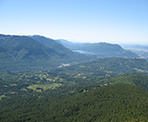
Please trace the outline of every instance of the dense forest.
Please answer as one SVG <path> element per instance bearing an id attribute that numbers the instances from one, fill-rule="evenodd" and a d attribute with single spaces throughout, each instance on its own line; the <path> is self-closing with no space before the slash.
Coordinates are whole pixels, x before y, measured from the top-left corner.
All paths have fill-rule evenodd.
<path id="1" fill-rule="evenodd" d="M 140 73 L 135 72 L 128 74 L 122 74 L 122 68 L 117 72 L 119 73 L 114 72 L 114 68 L 111 69 L 113 74 L 107 75 L 108 74 L 105 69 L 104 72 L 98 71 L 93 71 L 90 67 L 95 62 L 91 62 L 89 67 L 88 63 L 81 64 L 77 64 L 73 66 L 63 67 L 57 69 L 52 71 L 44 72 L 22 72 L 18 73 L 10 72 L 6 72 L 0 73 L 0 121 L 3 122 L 42 122 L 71 122 L 69 121 L 76 122 L 116 122 L 146 122 L 148 119 L 148 111 L 147 113 L 148 105 L 148 78 L 147 73 Z M 136 67 L 142 68 L 140 65 Z M 87 66 L 85 71 L 84 66 Z"/>
<path id="2" fill-rule="evenodd" d="M 54 122 L 71 122 L 69 121 L 76 122 L 108 122 L 106 121 L 115 122 L 146 122 L 148 119 L 148 110 L 147 112 L 148 104 L 148 92 L 136 86 L 128 84 L 121 83 L 117 83 L 112 85 L 106 86 L 99 88 L 92 89 L 88 91 L 83 91 L 83 93 L 79 93 L 71 96 L 52 96 L 46 92 L 46 93 L 38 95 L 28 96 L 25 95 L 21 96 L 16 96 L 12 99 L 6 99 L 1 103 L 0 112 L 1 113 L 0 120 L 3 122 L 20 122 L 20 121 L 24 122 L 28 121 L 29 122 L 45 121 Z"/>

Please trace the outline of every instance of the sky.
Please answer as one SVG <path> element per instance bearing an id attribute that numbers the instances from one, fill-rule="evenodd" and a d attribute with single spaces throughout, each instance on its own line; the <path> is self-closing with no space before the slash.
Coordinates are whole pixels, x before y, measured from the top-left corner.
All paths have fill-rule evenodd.
<path id="1" fill-rule="evenodd" d="M 41 35 L 46 36 L 50 38 L 57 39 L 64 39 L 75 42 L 108 42 L 112 43 L 133 44 L 148 44 L 148 0 L 0 0 L 0 34 L 31 35 Z"/>

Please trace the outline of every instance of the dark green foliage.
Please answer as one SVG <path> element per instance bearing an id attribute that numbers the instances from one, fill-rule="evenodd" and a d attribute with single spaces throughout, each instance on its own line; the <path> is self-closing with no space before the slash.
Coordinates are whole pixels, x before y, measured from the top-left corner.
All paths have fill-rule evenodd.
<path id="1" fill-rule="evenodd" d="M 55 51 L 61 55 L 61 56 L 72 55 L 73 54 L 71 50 L 70 52 L 70 50 L 66 48 L 62 45 L 56 42 L 55 40 L 41 36 L 36 35 L 31 37 L 32 38 L 35 40 L 36 40 L 45 46 L 51 49 L 57 50 Z"/>
<path id="2" fill-rule="evenodd" d="M 5 95 L 5 97 L 0 100 L 0 121 L 3 122 L 29 121 L 32 122 L 41 121 L 45 122 L 49 121 L 54 122 L 70 122 L 68 121 L 77 122 L 100 122 L 104 122 L 108 121 L 119 122 L 125 121 L 130 122 L 142 121 L 146 122 L 148 115 L 147 109 L 148 107 L 148 92 L 141 89 L 138 87 L 148 86 L 148 81 L 147 83 L 148 76 L 141 75 L 139 74 L 123 75 L 112 78 L 106 78 L 100 77 L 100 81 L 98 81 L 92 78 L 92 83 L 91 79 L 85 81 L 80 78 L 75 78 L 71 76 L 66 75 L 65 72 L 58 74 L 53 72 L 35 73 L 13 73 L 10 72 L 6 73 L 1 73 L 0 85 L 1 87 L 0 96 Z M 36 84 L 49 84 L 53 82 L 46 80 L 49 78 L 54 79 L 57 78 L 56 83 L 61 82 L 59 78 L 63 78 L 62 87 L 52 90 L 42 91 L 42 93 L 38 93 L 31 90 L 27 88 L 29 85 Z M 21 90 L 23 88 L 27 89 L 24 91 Z"/>
<path id="3" fill-rule="evenodd" d="M 121 84 L 123 83 L 113 85 L 109 86 L 105 86 L 100 88 L 90 90 L 90 91 L 72 96 L 62 97 L 63 98 L 58 97 L 54 97 L 52 100 L 48 93 L 38 97 L 36 95 L 28 97 L 24 96 L 20 97 L 15 97 L 15 99 L 1 102 L 0 117 L 1 122 L 9 122 L 24 121 L 28 121 L 32 122 L 39 121 L 48 122 L 46 121 L 53 122 L 89 122 L 106 122 L 110 121 L 117 122 L 124 122 L 122 121 L 132 122 L 141 121 L 146 122 L 148 118 L 148 110 L 147 112 L 148 104 L 148 92 L 145 91 L 135 86 L 127 84 Z"/>
<path id="4" fill-rule="evenodd" d="M 143 121 L 148 119 L 147 117 L 148 113 L 147 111 L 148 105 L 148 93 L 134 86 L 122 84 L 118 84 L 113 86 L 103 87 L 98 89 L 92 90 L 88 92 L 74 97 L 68 98 L 62 101 L 61 101 L 57 104 L 54 106 L 58 107 L 58 112 L 55 116 L 55 120 L 58 121 L 64 117 L 63 122 L 66 121 L 82 122 L 82 121 L 86 122 L 97 121 L 107 122 L 108 121 L 115 121 L 119 122 L 126 121 L 130 121 L 135 120 L 133 121 L 139 120 Z"/>
<path id="5" fill-rule="evenodd" d="M 6 70 L 13 71 L 28 71 L 33 69 L 36 70 L 38 69 L 41 70 L 45 67 L 52 67 L 56 66 L 62 62 L 62 60 L 60 60 L 61 56 L 59 52 L 58 54 L 56 51 L 56 47 L 50 48 L 44 46 L 44 45 L 28 36 L 14 36 L 4 35 L 0 35 L 0 50 L 1 48 L 0 55 L 0 59 L 1 57 L 0 64 L 0 70 L 3 71 L 8 71 Z M 58 43 L 57 45 L 59 45 Z"/>
<path id="6" fill-rule="evenodd" d="M 148 76 L 147 76 L 140 74 L 129 74 L 125 75 L 121 75 L 116 77 L 111 78 L 109 82 L 112 83 L 119 83 L 120 82 L 121 83 L 125 83 L 134 84 L 146 90 L 148 90 Z"/>
<path id="7" fill-rule="evenodd" d="M 62 45 L 58 43 L 54 40 L 39 36 L 32 36 L 34 37 L 26 36 L 16 36 L 4 35 L 0 35 L 0 71 L 34 71 L 52 69 L 63 63 L 83 62 L 87 60 L 92 60 L 95 58 L 93 56 L 89 57 L 85 55 L 82 55 L 78 53 L 75 53 L 70 50 L 66 48 Z M 89 59 L 92 58 L 94 58 L 93 59 Z"/>
<path id="8" fill-rule="evenodd" d="M 2 49 L 6 51 L 2 52 L 8 55 L 6 56 L 11 58 L 18 59 L 22 59 L 43 58 L 47 57 L 52 53 L 54 53 L 50 51 L 52 50 L 49 50 L 42 45 L 38 42 L 26 36 L 4 36 L 6 35 L 2 36 L 1 34 L 0 39 L 0 48 L 4 48 Z"/>

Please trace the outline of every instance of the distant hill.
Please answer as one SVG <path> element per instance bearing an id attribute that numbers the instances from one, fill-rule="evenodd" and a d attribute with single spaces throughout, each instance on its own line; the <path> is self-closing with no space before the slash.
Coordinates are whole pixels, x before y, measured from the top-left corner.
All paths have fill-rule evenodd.
<path id="1" fill-rule="evenodd" d="M 62 40 L 57 40 L 58 42 L 62 44 L 66 47 L 74 51 L 82 53 L 91 54 L 96 55 L 100 57 L 129 57 L 127 58 L 139 57 L 136 54 L 128 50 L 123 49 L 120 45 L 116 44 L 104 43 L 105 42 L 97 43 L 75 43 L 64 40 L 60 39 Z"/>
<path id="2" fill-rule="evenodd" d="M 84 61 L 88 59 L 90 59 L 86 56 L 78 53 L 75 53 L 70 50 L 66 48 L 62 45 L 56 42 L 55 40 L 51 39 L 41 36 L 26 36 L 6 35 L 2 35 L 1 33 L 0 38 L 0 70 L 12 70 L 10 71 L 17 70 L 29 70 L 29 71 L 33 69 L 50 69 L 55 67 L 63 63 L 69 63 L 77 61 Z"/>

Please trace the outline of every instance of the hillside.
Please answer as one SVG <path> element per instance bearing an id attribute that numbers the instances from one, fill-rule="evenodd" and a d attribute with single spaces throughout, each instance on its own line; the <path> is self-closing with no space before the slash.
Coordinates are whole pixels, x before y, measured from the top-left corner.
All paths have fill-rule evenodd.
<path id="1" fill-rule="evenodd" d="M 56 40 L 46 38 L 41 36 L 31 36 L 33 37 L 25 36 L 14 36 L 4 35 L 0 35 L 0 48 L 1 54 L 2 56 L 6 55 L 2 53 L 6 53 L 8 55 L 4 57 L 12 57 L 18 59 L 31 59 L 44 58 L 49 59 L 47 58 L 52 58 L 54 56 L 59 57 L 63 57 L 64 59 L 64 56 L 72 55 L 73 54 L 72 51 L 71 51 L 55 41 Z"/>
<path id="2" fill-rule="evenodd" d="M 59 89 L 56 89 L 62 93 L 63 92 L 67 94 L 71 94 L 79 92 L 81 92 L 85 89 L 90 89 L 99 87 L 104 85 L 105 84 L 111 84 L 120 81 L 125 83 L 134 84 L 145 89 L 148 89 L 148 77 L 147 79 L 148 71 L 148 62 L 144 60 L 136 59 L 116 59 L 112 58 L 110 59 L 100 59 L 100 60 L 87 63 L 77 64 L 69 66 L 61 67 L 53 70 L 41 72 L 21 72 L 17 73 L 11 72 L 6 72 L 0 73 L 0 84 L 1 88 L 0 91 L 0 95 L 9 96 L 13 93 L 13 95 L 20 94 L 30 94 L 38 92 L 45 92 L 49 90 L 51 89 L 49 88 L 57 88 Z M 135 75 L 132 73 L 136 73 Z"/>
<path id="3" fill-rule="evenodd" d="M 0 122 L 30 121 L 28 122 L 40 121 L 63 122 L 67 122 L 71 121 L 76 122 L 83 121 L 88 122 L 90 121 L 95 122 L 118 121 L 116 122 L 128 121 L 126 122 L 146 121 L 148 116 L 147 110 L 148 106 L 148 76 L 143 74 L 147 74 L 147 61 L 140 59 L 133 59 L 111 58 L 104 59 L 100 59 L 100 60 L 87 63 L 77 64 L 70 66 L 62 67 L 52 71 L 46 72 L 34 73 L 36 72 L 19 72 L 21 73 L 6 72 L 0 73 Z M 138 74 L 125 74 L 127 73 L 140 73 Z"/>
<path id="4" fill-rule="evenodd" d="M 66 47 L 76 52 L 85 53 L 83 54 L 88 54 L 97 55 L 99 57 L 129 57 L 127 58 L 139 57 L 136 54 L 128 50 L 123 49 L 120 45 L 116 44 L 104 43 L 103 42 L 99 43 L 76 43 L 70 42 L 66 40 L 58 40 L 56 41 L 62 44 Z"/>
<path id="5" fill-rule="evenodd" d="M 81 76 L 85 76 L 87 77 L 92 74 L 98 75 L 103 74 L 109 76 L 111 75 L 112 76 L 124 74 L 135 73 L 142 73 L 147 74 L 148 72 L 148 62 L 146 60 L 142 59 L 137 59 L 119 58 L 104 58 L 100 59 L 97 59 L 99 60 L 83 63 L 77 64 L 66 67 L 61 67 L 63 68 L 56 69 L 56 72 L 64 72 L 68 74 L 84 74 Z"/>
<path id="6" fill-rule="evenodd" d="M 123 83 L 132 84 L 142 88 L 143 89 L 148 90 L 148 76 L 141 74 L 125 74 L 123 75 L 118 76 L 114 77 L 113 77 L 107 81 L 110 83 L 116 84 L 117 83 Z"/>
<path id="7" fill-rule="evenodd" d="M 88 57 L 88 56 L 77 53 L 75 53 L 70 50 L 66 48 L 62 45 L 56 42 L 55 40 L 40 36 L 28 36 L 2 35 L 1 33 L 0 38 L 0 59 L 1 57 L 0 64 L 0 71 L 29 71 L 34 70 L 32 71 L 39 70 L 45 70 L 52 69 L 52 68 L 64 63 L 81 62 L 85 61 L 88 59 L 92 60 Z M 95 57 L 93 57 L 90 58 L 94 58 Z"/>
<path id="8" fill-rule="evenodd" d="M 121 84 L 116 84 L 108 86 L 104 86 L 100 88 L 90 90 L 90 91 L 79 94 L 77 94 L 73 96 L 61 97 L 57 97 L 51 98 L 48 93 L 41 96 L 37 96 L 35 95 L 31 97 L 24 96 L 24 99 L 16 97 L 12 100 L 5 100 L 2 102 L 0 102 L 0 104 L 4 107 L 0 107 L 0 111 L 1 113 L 0 118 L 1 122 L 27 121 L 31 122 L 38 121 L 65 122 L 83 122 L 81 121 L 90 122 L 102 122 L 113 121 L 124 122 L 122 121 L 129 122 L 134 122 L 138 121 L 138 122 L 142 121 L 146 122 L 148 118 L 148 110 L 147 112 L 148 104 L 148 92 L 141 89 L 135 86 L 127 84 L 119 83 Z M 11 104 L 11 107 L 7 107 L 10 106 Z"/>
<path id="9" fill-rule="evenodd" d="M 66 48 L 62 45 L 58 43 L 54 40 L 49 38 L 44 37 L 44 36 L 35 35 L 31 37 L 32 39 L 36 40 L 45 46 L 51 49 L 57 50 L 55 51 L 60 54 L 60 55 L 64 57 L 64 56 L 69 55 L 69 56 L 73 54 L 72 51 L 67 48 Z"/>
<path id="10" fill-rule="evenodd" d="M 50 54 L 48 54 L 50 51 L 38 42 L 28 37 L 24 36 L 14 36 L 0 35 L 0 46 L 1 58 L 6 58 L 23 59 L 31 59 L 42 58 L 49 57 Z"/>

